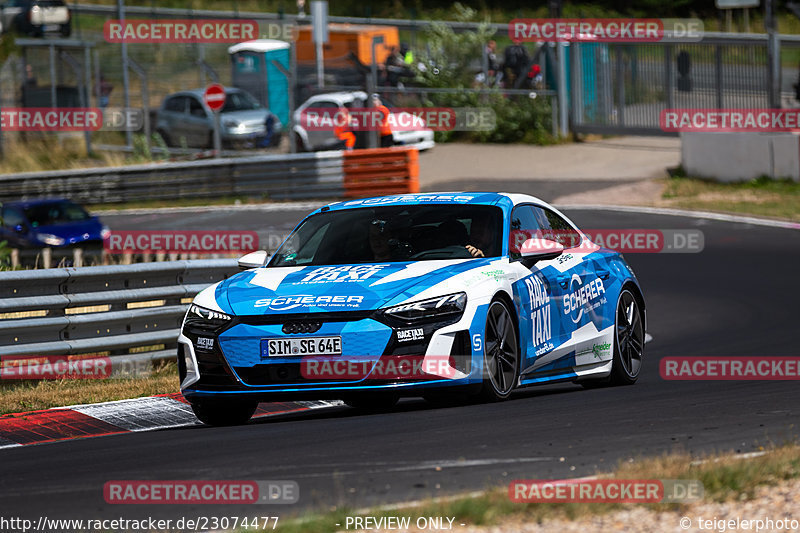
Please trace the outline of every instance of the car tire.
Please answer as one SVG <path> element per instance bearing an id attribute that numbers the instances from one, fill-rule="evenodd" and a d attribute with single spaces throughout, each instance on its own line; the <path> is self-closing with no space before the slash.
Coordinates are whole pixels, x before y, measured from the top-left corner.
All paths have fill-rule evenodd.
<path id="1" fill-rule="evenodd" d="M 156 132 L 157 135 L 160 136 L 165 146 L 169 147 L 173 147 L 174 145 L 172 143 L 170 136 L 163 130 L 158 129 Z"/>
<path id="2" fill-rule="evenodd" d="M 633 293 L 628 289 L 623 289 L 620 293 L 615 311 L 614 337 L 614 349 L 612 363 L 612 369 L 608 377 L 599 379 L 585 381 L 580 383 L 584 388 L 591 389 L 609 386 L 630 385 L 636 382 L 639 376 L 643 357 L 644 341 L 644 329 L 639 302 Z"/>
<path id="3" fill-rule="evenodd" d="M 392 394 L 370 394 L 368 395 L 344 399 L 343 402 L 352 408 L 366 412 L 379 412 L 388 410 L 394 407 L 399 402 L 399 396 Z"/>
<path id="4" fill-rule="evenodd" d="M 623 289 L 619 297 L 615 314 L 615 333 L 614 354 L 610 381 L 610 385 L 629 385 L 635 383 L 639 376 L 641 368 L 645 341 L 644 325 L 639 304 L 634 294 L 629 289 Z"/>
<path id="5" fill-rule="evenodd" d="M 198 419 L 205 424 L 211 426 L 228 426 L 241 425 L 249 421 L 258 406 L 258 402 L 250 400 L 240 400 L 199 399 L 190 401 L 191 408 Z"/>
<path id="6" fill-rule="evenodd" d="M 308 151 L 304 143 L 302 138 L 299 134 L 295 133 L 293 135 L 295 140 L 296 152 L 299 153 L 303 153 Z"/>
<path id="7" fill-rule="evenodd" d="M 507 399 L 516 385 L 520 370 L 520 353 L 516 322 L 505 301 L 496 297 L 489 306 L 484 333 L 483 385 L 480 395 L 486 401 L 499 401 Z"/>

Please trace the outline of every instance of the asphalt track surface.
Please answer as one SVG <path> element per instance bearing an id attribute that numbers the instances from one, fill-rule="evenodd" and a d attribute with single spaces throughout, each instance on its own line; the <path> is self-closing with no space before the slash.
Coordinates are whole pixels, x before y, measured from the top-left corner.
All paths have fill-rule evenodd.
<path id="1" fill-rule="evenodd" d="M 677 450 L 699 453 L 717 451 L 748 452 L 797 438 L 800 408 L 797 382 L 751 382 L 665 381 L 659 377 L 658 360 L 665 356 L 798 356 L 796 335 L 799 298 L 800 231 L 668 216 L 571 209 L 568 213 L 583 228 L 700 228 L 705 234 L 705 250 L 696 254 L 626 254 L 646 293 L 650 335 L 643 372 L 636 386 L 588 390 L 569 383 L 523 390 L 504 403 L 435 408 L 417 399 L 404 400 L 392 412 L 366 415 L 344 408 L 259 421 L 237 428 L 191 427 L 0 450 L 0 516 L 89 518 L 274 515 L 285 517 L 307 509 L 343 505 L 355 508 L 452 494 L 506 485 L 513 479 L 576 477 L 614 466 L 618 461 Z M 107 505 L 102 498 L 105 481 L 127 479 L 197 479 L 296 480 L 300 487 L 300 502 L 292 506 Z M 291 227 L 303 213 L 290 212 L 259 220 Z M 242 230 L 233 213 L 214 222 Z M 122 229 L 122 218 L 110 217 L 111 229 Z"/>

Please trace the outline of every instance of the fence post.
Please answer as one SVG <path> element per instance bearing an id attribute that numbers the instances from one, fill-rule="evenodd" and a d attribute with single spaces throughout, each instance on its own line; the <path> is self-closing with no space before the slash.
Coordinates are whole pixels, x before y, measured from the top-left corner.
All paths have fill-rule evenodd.
<path id="1" fill-rule="evenodd" d="M 130 101 L 130 89 L 128 67 L 129 69 L 127 44 L 123 38 L 121 45 L 121 61 L 123 84 L 124 107 L 127 109 L 131 108 Z M 125 23 L 125 11 L 124 0 L 117 0 L 118 19 L 123 26 Z M 133 146 L 133 135 L 130 129 L 126 129 L 125 135 L 126 139 L 126 145 L 130 150 Z"/>
<path id="2" fill-rule="evenodd" d="M 558 94 L 560 119 L 559 122 L 561 136 L 568 136 L 568 126 L 567 85 L 567 76 L 566 53 L 567 48 L 564 42 L 558 42 Z"/>

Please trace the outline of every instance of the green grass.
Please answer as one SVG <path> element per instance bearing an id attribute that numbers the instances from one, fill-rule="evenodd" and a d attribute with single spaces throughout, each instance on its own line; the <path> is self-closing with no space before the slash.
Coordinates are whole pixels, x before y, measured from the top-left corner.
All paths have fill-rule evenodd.
<path id="1" fill-rule="evenodd" d="M 147 376 L 123 378 L 95 379 L 31 380 L 20 381 L 4 380 L 0 381 L 0 414 L 4 414 L 37 410 L 79 404 L 103 402 L 178 392 L 179 384 L 177 364 L 172 362 L 158 364 Z"/>
<path id="2" fill-rule="evenodd" d="M 745 214 L 800 221 L 800 183 L 786 179 L 782 180 L 773 180 L 765 177 L 742 183 L 722 183 L 680 176 L 667 179 L 663 197 L 671 206 L 692 209 Z"/>

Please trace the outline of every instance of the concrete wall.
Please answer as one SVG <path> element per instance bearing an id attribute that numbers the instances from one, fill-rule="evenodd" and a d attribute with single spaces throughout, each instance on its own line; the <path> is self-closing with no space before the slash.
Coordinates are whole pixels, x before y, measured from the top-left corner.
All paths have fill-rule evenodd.
<path id="1" fill-rule="evenodd" d="M 681 136 L 681 157 L 682 165 L 688 175 L 725 182 L 747 181 L 766 175 L 776 179 L 789 178 L 800 182 L 800 135 L 792 133 L 708 132 L 683 132 Z"/>

